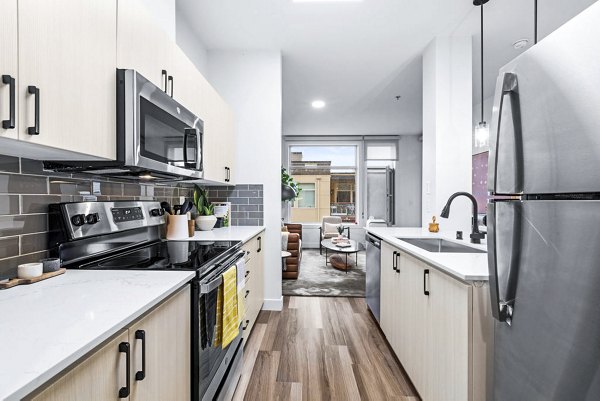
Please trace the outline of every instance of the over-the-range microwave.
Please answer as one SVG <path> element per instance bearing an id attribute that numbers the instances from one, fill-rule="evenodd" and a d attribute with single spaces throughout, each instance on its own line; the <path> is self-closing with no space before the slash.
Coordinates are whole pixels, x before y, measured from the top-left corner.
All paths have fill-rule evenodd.
<path id="1" fill-rule="evenodd" d="M 45 161 L 44 165 L 47 170 L 87 173 L 138 180 L 179 180 L 203 178 L 203 121 L 161 89 L 134 70 L 126 69 L 117 69 L 117 122 L 116 126 L 117 144 L 117 160 L 101 161 Z"/>

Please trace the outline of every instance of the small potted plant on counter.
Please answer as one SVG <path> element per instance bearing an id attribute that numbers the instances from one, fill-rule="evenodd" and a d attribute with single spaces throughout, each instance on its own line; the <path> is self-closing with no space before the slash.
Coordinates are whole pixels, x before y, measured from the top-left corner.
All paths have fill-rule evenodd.
<path id="1" fill-rule="evenodd" d="M 210 204 L 208 200 L 206 190 L 196 185 L 194 192 L 194 205 L 197 209 L 198 215 L 195 219 L 196 225 L 200 231 L 209 231 L 213 229 L 218 219 L 214 215 L 214 205 Z"/>

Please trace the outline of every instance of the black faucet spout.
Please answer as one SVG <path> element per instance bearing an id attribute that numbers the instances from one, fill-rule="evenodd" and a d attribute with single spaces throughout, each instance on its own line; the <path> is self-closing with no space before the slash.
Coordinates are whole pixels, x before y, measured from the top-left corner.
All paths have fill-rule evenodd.
<path id="1" fill-rule="evenodd" d="M 471 194 L 467 192 L 457 192 L 450 196 L 440 215 L 443 218 L 448 218 L 450 213 L 450 207 L 454 199 L 460 196 L 464 196 L 471 200 L 473 206 L 472 213 L 472 231 L 470 237 L 472 243 L 480 244 L 482 239 L 485 237 L 485 233 L 481 233 L 479 230 L 477 218 L 478 214 L 478 206 L 476 198 Z"/>

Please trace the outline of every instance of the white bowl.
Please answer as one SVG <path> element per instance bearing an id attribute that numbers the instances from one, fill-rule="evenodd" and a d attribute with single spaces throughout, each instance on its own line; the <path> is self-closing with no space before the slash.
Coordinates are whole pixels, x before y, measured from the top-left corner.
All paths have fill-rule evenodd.
<path id="1" fill-rule="evenodd" d="M 23 279 L 29 279 L 38 277 L 42 275 L 43 271 L 43 263 L 28 263 L 24 264 L 18 265 L 17 274 L 18 278 Z"/>

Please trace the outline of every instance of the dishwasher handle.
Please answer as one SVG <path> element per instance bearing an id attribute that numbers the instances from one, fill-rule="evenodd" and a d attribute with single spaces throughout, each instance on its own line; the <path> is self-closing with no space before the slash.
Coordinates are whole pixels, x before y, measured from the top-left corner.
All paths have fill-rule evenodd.
<path id="1" fill-rule="evenodd" d="M 368 242 L 374 246 L 379 249 L 381 248 L 381 240 L 378 238 L 367 233 L 366 236 L 366 241 Z"/>

